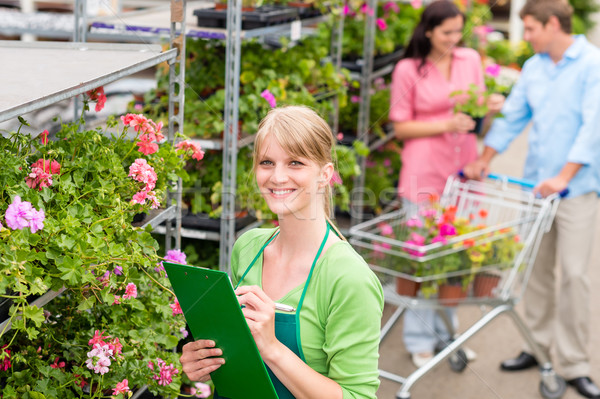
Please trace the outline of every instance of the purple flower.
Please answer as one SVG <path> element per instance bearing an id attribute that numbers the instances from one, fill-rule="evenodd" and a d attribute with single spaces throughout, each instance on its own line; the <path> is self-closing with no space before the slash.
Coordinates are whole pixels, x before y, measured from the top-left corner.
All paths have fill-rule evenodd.
<path id="1" fill-rule="evenodd" d="M 35 209 L 32 209 L 31 213 L 32 215 L 29 221 L 29 225 L 31 232 L 31 233 L 35 233 L 39 230 L 43 229 L 44 225 L 43 222 L 45 219 L 45 215 L 43 210 L 36 211 Z"/>
<path id="2" fill-rule="evenodd" d="M 173 250 L 168 250 L 166 257 L 165 255 L 165 260 L 172 261 L 170 262 L 184 264 L 186 263 L 186 254 L 181 251 L 177 249 Z"/>
<path id="3" fill-rule="evenodd" d="M 14 230 L 21 229 L 29 227 L 33 234 L 44 227 L 43 222 L 45 219 L 45 215 L 43 210 L 38 211 L 33 208 L 30 202 L 22 201 L 19 196 L 15 196 L 12 203 L 9 206 L 5 214 L 5 218 L 7 226 Z"/>
<path id="4" fill-rule="evenodd" d="M 267 89 L 261 93 L 261 95 L 269 104 L 272 108 L 275 108 L 276 106 L 276 100 L 273 94 Z"/>
<path id="5" fill-rule="evenodd" d="M 114 267 L 113 272 L 116 275 L 122 275 L 122 270 L 123 270 L 122 266 L 117 265 L 117 266 Z"/>

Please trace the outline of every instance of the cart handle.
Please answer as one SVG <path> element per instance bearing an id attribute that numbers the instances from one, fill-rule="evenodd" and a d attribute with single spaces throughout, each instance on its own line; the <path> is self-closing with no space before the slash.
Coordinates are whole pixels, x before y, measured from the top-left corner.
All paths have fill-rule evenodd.
<path id="1" fill-rule="evenodd" d="M 523 187 L 529 188 L 533 189 L 536 186 L 535 182 L 526 179 L 516 178 L 505 175 L 489 173 L 486 177 L 493 180 L 497 180 L 513 184 L 517 184 Z M 569 193 L 569 189 L 566 188 L 557 194 L 562 198 L 566 197 Z M 466 177 L 462 169 L 457 173 L 459 177 L 464 178 Z"/>

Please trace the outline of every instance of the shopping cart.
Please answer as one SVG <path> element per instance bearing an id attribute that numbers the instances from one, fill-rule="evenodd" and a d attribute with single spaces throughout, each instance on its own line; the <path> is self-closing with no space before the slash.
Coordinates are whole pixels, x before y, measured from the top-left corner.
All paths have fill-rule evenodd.
<path id="1" fill-rule="evenodd" d="M 492 174 L 493 178 L 482 182 L 449 177 L 440 202 L 415 209 L 401 208 L 350 228 L 351 243 L 365 259 L 380 278 L 383 286 L 386 302 L 399 307 L 381 330 L 382 340 L 405 310 L 416 308 L 434 308 L 441 315 L 453 338 L 433 359 L 405 378 L 380 369 L 380 376 L 403 384 L 395 396 L 399 399 L 410 399 L 410 389 L 417 381 L 441 362 L 448 358 L 453 370 L 459 372 L 466 368 L 467 360 L 461 346 L 469 339 L 498 316 L 505 313 L 510 315 L 541 365 L 540 393 L 545 399 L 561 398 L 566 389 L 566 381 L 555 373 L 547 356 L 534 341 L 529 330 L 514 309 L 524 293 L 543 234 L 550 229 L 558 204 L 559 195 L 536 199 L 531 190 L 532 183 Z M 481 318 L 461 334 L 456 335 L 444 309 L 459 305 L 474 305 L 486 310 Z M 457 299 L 444 299 L 445 287 L 458 282 L 458 290 L 462 297 Z M 406 284 L 420 286 L 418 295 L 405 289 Z M 437 238 L 425 240 L 427 234 Z"/>

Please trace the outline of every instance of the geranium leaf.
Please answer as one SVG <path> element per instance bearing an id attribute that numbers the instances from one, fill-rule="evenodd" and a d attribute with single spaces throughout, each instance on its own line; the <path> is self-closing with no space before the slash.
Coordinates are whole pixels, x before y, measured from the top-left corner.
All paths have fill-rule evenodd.
<path id="1" fill-rule="evenodd" d="M 31 306 L 26 306 L 23 311 L 23 316 L 29 319 L 34 322 L 37 327 L 41 326 L 45 319 L 43 312 L 43 309 L 39 308 L 38 307 L 34 305 L 29 305 Z"/>

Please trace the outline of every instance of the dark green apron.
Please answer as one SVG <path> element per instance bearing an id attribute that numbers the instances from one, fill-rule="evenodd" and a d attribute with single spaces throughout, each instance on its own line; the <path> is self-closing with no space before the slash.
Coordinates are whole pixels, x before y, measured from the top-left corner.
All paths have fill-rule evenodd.
<path id="1" fill-rule="evenodd" d="M 275 313 L 275 332 L 276 338 L 300 358 L 305 361 L 304 355 L 302 350 L 300 332 L 299 316 L 305 295 L 317 261 L 321 254 L 329 235 L 330 226 L 327 222 L 327 229 L 323 240 L 313 262 L 302 292 L 297 309 L 295 313 Z M 294 399 L 294 397 L 288 389 L 284 386 L 267 366 L 267 370 L 279 399 Z M 276 237 L 279 232 L 276 232 L 261 248 L 255 257 L 247 268 L 236 286 L 236 288 L 241 284 L 244 278 L 261 255 L 268 244 Z M 214 395 L 214 399 L 228 399 L 218 395 L 215 389 Z M 247 387 L 251 391 L 252 387 Z"/>

